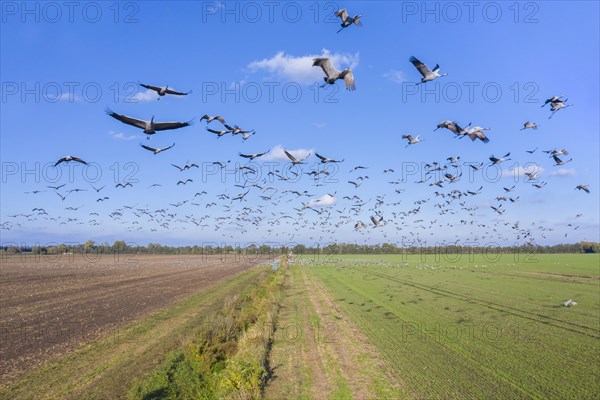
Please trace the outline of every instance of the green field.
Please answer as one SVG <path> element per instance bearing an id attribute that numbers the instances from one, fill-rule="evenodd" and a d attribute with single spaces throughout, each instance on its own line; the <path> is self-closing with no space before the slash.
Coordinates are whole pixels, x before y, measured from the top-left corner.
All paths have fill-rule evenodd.
<path id="1" fill-rule="evenodd" d="M 113 335 L 103 336 L 31 371 L 0 389 L 0 398 L 21 399 L 47 398 L 178 399 L 595 399 L 600 397 L 600 257 L 596 255 L 487 256 L 351 255 L 281 257 L 281 268 L 274 272 L 269 265 L 257 266 L 203 288 L 166 308 L 161 309 Z M 561 304 L 570 297 L 578 304 L 567 308 Z"/>
<path id="2" fill-rule="evenodd" d="M 366 338 L 374 359 L 383 359 L 383 371 L 394 378 L 402 398 L 510 398 L 594 399 L 600 395 L 600 258 L 596 255 L 513 255 L 489 256 L 449 255 L 444 257 L 413 255 L 335 256 L 299 256 L 292 266 L 293 276 L 304 285 L 318 285 L 334 299 L 335 305 L 324 313 L 333 315 L 338 325 L 350 324 Z M 295 386 L 293 377 L 274 378 L 266 393 L 280 394 Z M 281 339 L 273 348 L 273 358 L 285 359 L 286 354 L 299 351 Z M 292 392 L 292 397 L 311 398 L 310 383 Z M 329 329 L 329 342 L 345 339 L 337 325 Z M 326 392 L 327 397 L 351 398 L 358 396 L 349 390 L 345 393 Z M 289 294 L 305 304 L 303 287 L 297 287 Z M 571 298 L 579 304 L 563 308 L 562 302 Z M 350 372 L 341 374 L 351 386 Z M 361 364 L 357 361 L 350 364 L 349 369 Z"/>

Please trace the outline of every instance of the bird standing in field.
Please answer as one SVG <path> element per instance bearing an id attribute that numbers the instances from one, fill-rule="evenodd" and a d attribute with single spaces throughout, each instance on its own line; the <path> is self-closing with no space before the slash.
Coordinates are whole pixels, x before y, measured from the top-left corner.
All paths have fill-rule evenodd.
<path id="1" fill-rule="evenodd" d="M 168 88 L 168 85 L 164 87 L 155 86 L 151 85 L 143 84 L 138 82 L 140 86 L 141 86 L 147 89 L 157 92 L 158 96 L 157 100 L 160 100 L 160 97 L 162 97 L 168 94 L 180 96 L 184 96 L 190 94 L 191 92 L 192 91 L 186 92 L 181 92 L 173 90 Z"/>
<path id="2" fill-rule="evenodd" d="M 361 15 L 355 15 L 354 17 L 350 17 L 346 9 L 340 9 L 336 12 L 335 16 L 340 18 L 342 22 L 341 24 L 341 28 L 336 32 L 338 33 L 342 31 L 342 30 L 352 25 L 353 24 L 359 27 L 363 26 L 362 25 L 361 20 L 360 22 Z"/>
<path id="3" fill-rule="evenodd" d="M 448 76 L 448 74 L 439 74 L 440 67 L 437 63 L 433 70 L 430 70 L 427 65 L 423 63 L 415 57 L 411 56 L 408 60 L 412 63 L 422 76 L 421 82 L 416 84 L 417 85 L 431 81 L 439 77 Z"/>
<path id="4" fill-rule="evenodd" d="M 324 87 L 327 83 L 332 85 L 339 79 L 343 79 L 347 90 L 354 90 L 356 89 L 354 76 L 351 69 L 347 68 L 342 71 L 337 70 L 332 64 L 330 58 L 315 58 L 313 61 L 313 67 L 316 66 L 321 67 L 325 74 L 324 81 L 327 82 L 320 87 Z"/>

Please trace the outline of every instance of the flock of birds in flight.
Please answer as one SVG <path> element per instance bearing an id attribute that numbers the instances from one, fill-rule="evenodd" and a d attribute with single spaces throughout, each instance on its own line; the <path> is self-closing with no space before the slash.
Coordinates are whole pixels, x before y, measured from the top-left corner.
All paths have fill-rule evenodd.
<path id="1" fill-rule="evenodd" d="M 125 225 L 129 231 L 146 230 L 140 223 L 144 220 L 151 231 L 210 227 L 211 217 L 215 230 L 234 238 L 236 233 L 244 234 L 251 228 L 265 228 L 266 238 L 276 234 L 275 227 L 284 223 L 292 228 L 289 239 L 293 240 L 301 230 L 314 231 L 309 238 L 322 241 L 329 238 L 333 241 L 339 228 L 349 225 L 367 237 L 364 232 L 389 225 L 393 226 L 403 242 L 422 243 L 418 230 L 433 233 L 432 228 L 453 229 L 460 225 L 480 228 L 484 232 L 478 235 L 480 239 L 510 239 L 499 231 L 499 221 L 487 224 L 478 221 L 477 214 L 480 206 L 468 204 L 468 199 L 480 194 L 483 188 L 440 190 L 461 180 L 462 173 L 452 173 L 451 168 L 459 170 L 460 156 L 450 156 L 443 162 L 433 161 L 425 164 L 425 171 L 421 180 L 414 182 L 438 189 L 432 194 L 418 200 L 406 210 L 399 211 L 405 189 L 397 187 L 405 182 L 400 179 L 388 181 L 395 188 L 389 199 L 388 194 L 377 195 L 374 200 L 359 196 L 358 189 L 370 179 L 368 175 L 350 176 L 348 184 L 356 190 L 354 194 L 342 196 L 348 203 L 344 208 L 334 208 L 338 203 L 336 192 L 319 196 L 306 190 L 291 190 L 269 184 L 276 182 L 298 182 L 302 175 L 308 175 L 315 187 L 325 186 L 327 176 L 332 173 L 327 165 L 342 163 L 346 160 L 331 158 L 315 152 L 319 167 L 308 172 L 292 168 L 306 163 L 311 154 L 301 158 L 284 149 L 290 169 L 272 171 L 259 183 L 234 184 L 242 193 L 231 194 L 226 190 L 209 200 L 207 191 L 196 191 L 191 197 L 155 210 L 136 204 L 119 206 L 107 216 Z M 107 107 L 106 114 L 120 122 L 142 130 L 148 139 L 159 132 L 190 127 L 194 121 L 172 122 L 156 122 L 153 115 L 148 121 L 116 113 Z M 241 135 L 243 141 L 250 139 L 256 132 L 227 122 L 221 115 L 212 116 L 205 114 L 199 119 L 206 122 L 206 130 L 217 137 Z M 323 86 L 336 84 L 341 79 L 348 90 L 356 90 L 355 77 L 350 67 L 338 71 L 327 57 L 314 58 L 312 66 L 321 68 L 325 76 Z M 434 130 L 447 129 L 458 139 L 468 138 L 472 141 L 491 142 L 486 133 L 492 128 L 459 124 L 451 119 L 439 123 Z M 36 221 L 39 217 L 64 224 L 100 225 L 98 212 L 90 212 L 87 221 L 80 217 L 51 217 L 42 207 L 36 207 L 28 214 L 16 214 L 9 217 Z M 518 222 L 501 221 L 503 225 L 509 227 L 515 234 L 517 239 L 533 243 L 538 229 L 541 238 L 554 229 L 533 223 L 526 228 Z M 448 75 L 440 73 L 439 64 L 432 69 L 412 55 L 409 60 L 421 76 L 420 85 Z M 492 212 L 502 216 L 506 211 L 503 202 L 516 203 L 521 196 L 515 195 L 517 187 L 502 187 L 502 192 L 494 200 L 499 203 L 490 205 Z M 420 215 L 421 207 L 433 202 L 440 216 L 459 214 L 456 221 L 441 221 L 437 218 L 426 222 Z M 552 96 L 541 107 L 550 106 L 550 119 L 560 110 L 572 106 L 564 96 Z M 192 92 L 180 92 L 171 88 L 139 83 L 141 87 L 157 92 L 158 100 L 165 96 L 187 96 Z M 346 9 L 341 9 L 336 14 L 342 22 L 339 32 L 351 26 L 361 26 L 360 15 L 350 17 Z M 557 167 L 569 162 L 567 150 L 554 148 L 545 151 L 554 161 Z M 180 212 L 180 207 L 202 207 L 208 209 L 221 205 L 222 216 L 200 215 L 196 211 Z M 63 185 L 49 186 L 63 202 L 74 193 L 89 191 L 84 188 L 74 188 L 62 193 Z M 540 181 L 535 171 L 526 171 L 527 182 L 537 189 L 545 188 L 546 182 Z M 83 158 L 68 155 L 57 159 L 55 168 L 64 163 L 88 164 Z M 244 203 L 251 192 L 258 192 L 259 203 L 253 207 L 237 207 L 235 202 Z M 175 148 L 173 143 L 165 148 L 141 144 L 142 148 L 156 155 Z M 497 165 L 511 159 L 510 152 L 500 156 L 489 156 L 489 165 Z M 403 134 L 407 147 L 423 142 L 420 135 Z M 239 153 L 239 157 L 252 161 L 268 154 L 268 150 L 264 152 Z M 245 177 L 259 173 L 251 166 L 237 164 L 236 168 Z M 92 190 L 99 196 L 95 202 L 109 201 L 110 197 L 100 193 L 107 187 L 90 185 Z M 182 165 L 170 164 L 181 172 L 200 168 L 199 164 L 186 162 Z M 8 230 L 22 226 L 20 222 L 5 221 L 0 228 Z M 521 130 L 538 130 L 537 123 L 526 120 Z M 481 171 L 487 165 L 482 162 L 466 164 L 474 171 Z M 281 210 L 269 207 L 284 205 L 295 200 L 298 206 Z M 114 189 L 134 188 L 131 182 L 117 182 Z M 176 186 L 185 186 L 194 183 L 192 178 L 177 180 Z M 222 170 L 230 164 L 230 160 L 211 163 Z M 358 164 L 348 174 L 356 174 L 369 168 Z M 359 219 L 367 207 L 370 224 Z M 590 193 L 589 185 L 581 184 L 574 189 Z M 385 168 L 383 175 L 396 173 L 393 168 Z M 64 210 L 74 212 L 82 207 L 69 206 Z M 319 216 L 316 220 L 311 220 L 306 212 Z M 161 183 L 154 183 L 147 188 L 161 187 Z M 46 190 L 35 190 L 27 193 L 37 194 Z M 572 223 L 568 226 L 575 230 L 579 228 Z M 526 152 L 532 155 L 538 148 Z M 387 237 L 389 232 L 383 230 L 383 236 Z"/>

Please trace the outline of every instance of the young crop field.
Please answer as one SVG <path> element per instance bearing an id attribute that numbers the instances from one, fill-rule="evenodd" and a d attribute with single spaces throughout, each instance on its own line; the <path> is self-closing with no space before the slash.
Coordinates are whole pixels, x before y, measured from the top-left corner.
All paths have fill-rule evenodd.
<path id="1" fill-rule="evenodd" d="M 595 399 L 599 396 L 600 334 L 600 258 L 596 255 L 434 255 L 311 255 L 278 257 L 281 267 L 275 271 L 267 261 L 222 262 L 218 257 L 174 256 L 142 256 L 136 263 L 116 264 L 108 257 L 92 264 L 76 258 L 70 263 L 40 264 L 14 257 L 3 264 L 3 381 L 0 390 L 1 399 L 61 398 L 84 399 L 401 399 Z M 75 320 L 98 329 L 84 336 L 75 332 L 42 336 L 13 328 L 18 310 L 26 310 L 31 326 L 65 326 Z M 578 304 L 566 308 L 562 303 L 570 298 Z M 23 358 L 11 356 L 16 353 L 29 355 Z"/>
<path id="2" fill-rule="evenodd" d="M 390 398 L 532 398 L 593 399 L 599 396 L 600 334 L 600 261 L 597 255 L 510 255 L 480 256 L 438 255 L 411 256 L 306 256 L 297 258 L 292 266 L 294 281 L 288 302 L 300 308 L 293 313 L 299 326 L 310 326 L 306 335 L 293 345 L 284 335 L 276 335 L 272 355 L 275 362 L 295 361 L 280 369 L 287 372 L 284 377 L 275 376 L 266 393 L 288 393 L 297 398 L 314 398 L 315 393 L 337 398 L 385 397 Z M 377 390 L 382 379 L 393 392 L 384 393 Z M 577 306 L 565 307 L 561 304 L 570 297 L 577 302 Z M 364 372 L 357 374 L 368 382 L 360 385 L 353 375 L 362 368 Z M 317 326 L 323 334 L 315 340 L 312 334 Z M 368 369 L 365 360 L 380 367 Z M 345 391 L 331 384 L 337 380 Z M 319 317 L 328 321 L 319 325 Z M 305 321 L 315 318 L 312 325 Z M 321 300 L 310 299 L 321 295 Z"/>

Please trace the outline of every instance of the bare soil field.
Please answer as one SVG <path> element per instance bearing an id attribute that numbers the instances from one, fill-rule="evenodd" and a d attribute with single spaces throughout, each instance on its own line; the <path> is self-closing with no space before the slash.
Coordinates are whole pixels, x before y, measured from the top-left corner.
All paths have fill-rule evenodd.
<path id="1" fill-rule="evenodd" d="M 119 332 L 134 321 L 171 305 L 177 300 L 246 270 L 266 260 L 235 258 L 231 256 L 223 260 L 218 256 L 188 255 L 106 255 L 94 258 L 77 255 L 69 255 L 41 257 L 15 255 L 3 257 L 0 264 L 0 383 L 4 383 L 49 360 L 64 355 L 90 341 L 101 336 L 112 335 L 118 336 Z"/>

